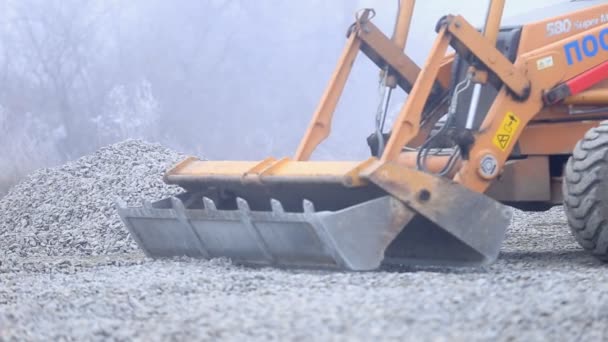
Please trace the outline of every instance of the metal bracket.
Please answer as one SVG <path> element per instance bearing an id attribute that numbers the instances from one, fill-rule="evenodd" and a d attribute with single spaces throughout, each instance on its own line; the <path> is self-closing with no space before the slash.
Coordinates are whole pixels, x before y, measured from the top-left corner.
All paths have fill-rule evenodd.
<path id="1" fill-rule="evenodd" d="M 461 16 L 456 16 L 450 15 L 440 22 L 445 26 L 447 31 L 452 37 L 450 44 L 456 51 L 463 56 L 472 55 L 481 63 L 492 72 L 504 83 L 515 98 L 520 101 L 524 101 L 529 97 L 531 85 L 530 80 L 525 76 L 523 71 L 510 62 L 508 59 L 465 19 Z"/>

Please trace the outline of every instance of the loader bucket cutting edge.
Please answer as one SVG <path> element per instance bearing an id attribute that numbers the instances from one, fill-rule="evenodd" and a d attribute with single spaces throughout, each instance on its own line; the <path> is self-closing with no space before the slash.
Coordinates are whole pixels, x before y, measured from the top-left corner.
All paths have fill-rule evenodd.
<path id="1" fill-rule="evenodd" d="M 236 264 L 295 268 L 314 268 L 357 271 L 375 270 L 383 266 L 477 266 L 491 263 L 497 258 L 511 214 L 507 207 L 484 195 L 476 193 L 446 179 L 399 166 L 381 164 L 370 166 L 368 171 L 362 171 L 360 176 L 370 184 L 353 188 L 329 179 L 341 179 L 335 175 L 312 176 L 305 182 L 235 184 L 233 178 L 224 184 L 216 179 L 212 181 L 200 174 L 201 188 L 193 188 L 177 196 L 146 204 L 141 207 L 129 207 L 121 200 L 117 201 L 118 213 L 138 245 L 151 258 L 183 256 L 208 259 L 226 256 Z M 217 191 L 223 184 L 232 196 L 228 199 L 217 196 Z M 422 201 L 419 197 L 420 189 L 428 190 L 428 197 Z M 192 187 L 197 177 L 189 177 L 188 186 Z M 213 192 L 201 191 L 214 183 Z"/>
<path id="2" fill-rule="evenodd" d="M 316 211 L 312 202 L 303 200 L 303 212 L 286 212 L 279 200 L 271 200 L 272 211 L 252 211 L 247 201 L 237 197 L 238 210 L 218 210 L 214 201 L 208 197 L 202 198 L 206 207 L 199 209 L 186 209 L 181 199 L 174 197 L 138 208 L 128 208 L 122 203 L 119 207 L 119 213 L 135 240 L 149 257 L 188 256 L 202 258 L 227 257 L 236 263 L 248 265 L 359 270 L 375 269 L 379 267 L 385 250 L 413 215 L 401 202 L 390 196 L 384 196 L 334 212 Z"/>

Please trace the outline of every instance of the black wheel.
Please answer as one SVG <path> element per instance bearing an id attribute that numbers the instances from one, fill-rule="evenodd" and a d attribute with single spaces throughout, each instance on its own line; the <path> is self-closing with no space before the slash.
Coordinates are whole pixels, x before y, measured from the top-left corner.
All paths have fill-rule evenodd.
<path id="1" fill-rule="evenodd" d="M 564 207 L 570 228 L 572 233 L 580 245 L 596 257 L 604 261 L 608 261 L 608 121 L 604 121 L 598 126 L 589 130 L 585 135 L 576 145 L 572 155 L 567 162 L 563 179 L 563 187 Z"/>

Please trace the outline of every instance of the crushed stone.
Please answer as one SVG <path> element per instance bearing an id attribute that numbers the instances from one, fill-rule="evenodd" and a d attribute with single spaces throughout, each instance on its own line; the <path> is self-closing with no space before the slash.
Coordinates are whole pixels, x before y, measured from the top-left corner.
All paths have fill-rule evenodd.
<path id="1" fill-rule="evenodd" d="M 95 153 L 58 167 L 38 170 L 11 189 L 7 195 L 0 199 L 0 247 L 0 256 L 8 257 L 96 255 L 133 252 L 137 250 L 135 243 L 130 237 L 115 210 L 114 203 L 118 196 L 129 204 L 139 205 L 141 197 L 152 201 L 181 192 L 178 187 L 166 185 L 162 180 L 162 173 L 185 156 L 160 145 L 137 140 L 129 140 L 104 147 Z"/>
<path id="2" fill-rule="evenodd" d="M 162 146 L 127 140 L 59 168 L 39 171 L 13 189 L 0 203 L 0 341 L 45 341 L 52 340 L 127 341 L 205 340 L 254 341 L 282 340 L 355 341 L 384 340 L 407 341 L 504 341 L 607 340 L 608 334 L 608 271 L 606 265 L 583 251 L 570 234 L 561 205 L 546 212 L 526 213 L 516 210 L 498 261 L 485 268 L 444 271 L 386 271 L 355 273 L 246 268 L 234 265 L 227 260 L 195 260 L 184 258 L 169 260 L 151 260 L 138 251 L 113 209 L 113 196 L 120 196 L 130 204 L 138 205 L 140 197 L 152 200 L 176 193 L 178 189 L 162 184 L 162 170 L 184 157 Z"/>

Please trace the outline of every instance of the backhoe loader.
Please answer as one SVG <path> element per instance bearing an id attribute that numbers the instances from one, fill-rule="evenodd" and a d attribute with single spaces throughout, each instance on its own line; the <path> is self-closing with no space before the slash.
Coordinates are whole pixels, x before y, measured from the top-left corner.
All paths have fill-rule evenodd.
<path id="1" fill-rule="evenodd" d="M 491 0 L 483 27 L 477 29 L 461 15 L 446 15 L 437 19 L 435 40 L 424 64 L 419 66 L 404 52 L 416 1 L 401 0 L 390 39 L 373 23 L 374 9 L 359 10 L 347 34 L 344 49 L 294 156 L 250 161 L 210 161 L 189 157 L 165 172 L 164 181 L 185 189 L 179 195 L 133 208 L 118 200 L 118 212 L 133 238 L 149 257 L 228 258 L 241 265 L 357 271 L 368 271 L 390 266 L 477 267 L 493 263 L 498 257 L 514 208 L 536 212 L 563 204 L 571 230 L 581 246 L 602 260 L 608 259 L 608 181 L 608 123 L 601 121 L 608 118 L 608 4 L 589 2 L 567 13 L 513 26 L 501 25 L 505 0 Z M 362 53 L 379 67 L 384 93 L 381 99 L 374 131 L 366 138 L 370 149 L 369 159 L 350 161 L 311 161 L 313 150 L 330 134 L 332 117 L 357 57 Z M 398 88 L 409 94 L 389 131 L 384 128 L 391 91 Z"/>

